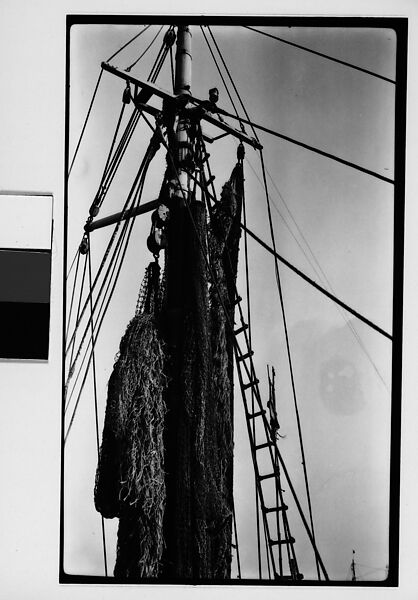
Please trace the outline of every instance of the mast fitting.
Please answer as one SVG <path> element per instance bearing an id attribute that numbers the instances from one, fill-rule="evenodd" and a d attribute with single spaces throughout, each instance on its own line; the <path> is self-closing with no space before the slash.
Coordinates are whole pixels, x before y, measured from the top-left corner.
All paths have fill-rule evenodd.
<path id="1" fill-rule="evenodd" d="M 125 104 L 129 104 L 131 100 L 131 91 L 129 82 L 127 80 L 126 86 L 123 92 L 122 98 L 122 102 Z"/>

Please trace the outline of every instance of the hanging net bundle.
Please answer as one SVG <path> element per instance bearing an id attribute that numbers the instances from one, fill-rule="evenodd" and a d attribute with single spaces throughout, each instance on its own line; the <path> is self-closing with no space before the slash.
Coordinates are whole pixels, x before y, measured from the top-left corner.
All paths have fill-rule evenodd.
<path id="1" fill-rule="evenodd" d="M 95 486 L 95 507 L 106 518 L 119 517 L 117 556 L 114 574 L 118 579 L 136 581 L 146 578 L 197 580 L 225 580 L 231 577 L 231 558 L 233 495 L 233 335 L 230 326 L 233 322 L 243 184 L 242 163 L 238 162 L 223 190 L 220 201 L 212 208 L 210 226 L 206 229 L 206 213 L 204 203 L 195 201 L 190 202 L 190 214 L 181 206 L 170 205 L 170 223 L 176 222 L 176 227 L 168 230 L 166 257 L 167 278 L 161 286 L 158 263 L 151 263 L 141 288 L 136 312 L 120 342 L 120 349 L 109 382 L 104 426 Z M 183 231 L 180 243 L 170 231 Z M 209 286 L 208 258 L 212 278 Z"/>
<path id="2" fill-rule="evenodd" d="M 212 358 L 210 400 L 212 408 L 212 421 L 210 425 L 212 432 L 213 455 L 211 465 L 218 489 L 218 497 L 223 509 L 220 513 L 226 515 L 219 525 L 212 542 L 212 566 L 214 579 L 224 579 L 230 577 L 232 525 L 233 498 L 233 333 L 227 323 L 234 324 L 234 306 L 240 233 L 240 225 L 242 205 L 242 190 L 243 178 L 241 165 L 237 164 L 222 190 L 221 199 L 212 212 L 209 234 L 209 251 L 213 280 L 210 289 L 210 315 L 211 349 Z"/>
<path id="3" fill-rule="evenodd" d="M 169 294 L 184 289 L 177 303 L 172 303 L 172 313 L 179 321 L 178 329 L 183 333 L 178 339 L 170 366 L 170 381 L 167 393 L 169 410 L 165 434 L 167 454 L 167 501 L 164 532 L 166 545 L 163 564 L 163 576 L 170 580 L 177 579 L 222 581 L 231 577 L 231 557 L 233 494 L 233 336 L 229 326 L 233 321 L 236 270 L 240 232 L 242 166 L 238 164 L 222 192 L 221 199 L 211 210 L 210 226 L 206 230 L 206 216 L 203 202 L 192 201 L 185 218 L 192 221 L 185 230 L 184 243 L 182 269 L 167 276 L 167 289 Z M 168 254 L 169 262 L 177 250 L 176 239 L 171 240 L 169 235 Z M 206 266 L 205 253 L 209 260 L 210 270 Z"/>
<path id="4" fill-rule="evenodd" d="M 117 555 L 114 576 L 124 579 L 153 578 L 158 576 L 164 543 L 162 529 L 165 501 L 164 456 L 163 433 L 166 410 L 163 395 L 166 386 L 164 346 L 156 326 L 156 313 L 159 309 L 161 294 L 159 287 L 159 266 L 155 263 L 150 263 L 141 289 L 136 312 L 120 342 L 120 348 L 109 382 L 104 427 L 95 484 L 95 507 L 106 518 L 119 517 Z"/>

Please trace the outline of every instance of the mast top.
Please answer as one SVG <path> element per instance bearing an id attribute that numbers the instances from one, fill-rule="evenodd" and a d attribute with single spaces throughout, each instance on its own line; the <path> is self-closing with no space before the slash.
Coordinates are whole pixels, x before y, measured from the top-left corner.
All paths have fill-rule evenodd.
<path id="1" fill-rule="evenodd" d="M 177 36 L 177 46 L 175 66 L 175 95 L 186 94 L 191 94 L 192 62 L 191 46 L 192 36 L 189 25 L 183 25 L 178 27 Z"/>

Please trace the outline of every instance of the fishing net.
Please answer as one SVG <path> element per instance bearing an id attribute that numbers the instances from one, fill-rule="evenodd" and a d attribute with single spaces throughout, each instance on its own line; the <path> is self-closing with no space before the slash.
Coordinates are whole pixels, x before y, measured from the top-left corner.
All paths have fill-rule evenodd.
<path id="1" fill-rule="evenodd" d="M 169 236 L 168 259 L 174 267 L 179 261 L 183 265 L 181 270 L 169 270 L 168 294 L 178 302 L 171 301 L 170 327 L 173 328 L 173 317 L 177 318 L 179 335 L 175 337 L 177 346 L 168 345 L 170 382 L 167 391 L 167 404 L 170 408 L 166 421 L 165 440 L 167 456 L 166 466 L 167 498 L 164 526 L 166 546 L 163 563 L 163 576 L 168 579 L 223 580 L 230 578 L 233 501 L 232 495 L 233 431 L 232 389 L 233 373 L 233 341 L 228 323 L 233 323 L 232 301 L 235 296 L 235 282 L 238 250 L 241 198 L 237 192 L 237 182 L 242 170 L 234 170 L 229 182 L 224 186 L 220 202 L 212 209 L 209 228 L 207 232 L 205 207 L 201 202 L 192 202 L 184 217 L 185 225 L 181 228 L 180 217 L 172 211 L 172 219 L 180 219 L 176 230 L 184 231 L 183 246 Z M 208 285 L 207 255 L 214 280 Z"/>
<path id="2" fill-rule="evenodd" d="M 185 219 L 184 226 L 174 228 L 184 233 L 183 244 L 169 239 L 166 260 L 183 267 L 169 270 L 170 279 L 160 281 L 159 267 L 154 262 L 148 268 L 140 290 L 136 312 L 121 340 L 119 353 L 109 381 L 105 420 L 95 487 L 95 506 L 105 518 L 119 517 L 117 557 L 114 573 L 119 579 L 135 581 L 145 578 L 219 580 L 230 578 L 233 500 L 233 335 L 229 326 L 233 321 L 242 195 L 242 166 L 238 164 L 223 189 L 220 201 L 212 211 L 209 231 L 206 230 L 206 214 L 204 204 L 191 202 L 190 214 L 172 211 L 171 219 Z M 208 287 L 207 255 L 214 279 Z M 160 327 L 165 340 L 161 342 Z"/>
<path id="3" fill-rule="evenodd" d="M 167 284 L 171 307 L 170 330 L 177 318 L 176 334 L 169 345 L 170 362 L 169 366 L 170 380 L 167 394 L 169 409 L 166 422 L 167 484 L 167 505 L 165 519 L 165 535 L 166 545 L 164 577 L 171 578 L 202 579 L 210 575 L 210 562 L 208 558 L 207 508 L 212 496 L 209 482 L 211 476 L 207 461 L 210 453 L 205 443 L 210 354 L 208 323 L 208 300 L 207 277 L 205 262 L 206 219 L 205 208 L 202 203 L 192 202 L 189 210 L 181 212 L 181 206 L 172 219 L 185 219 L 184 236 L 179 244 L 179 240 L 169 240 L 168 261 L 173 260 L 173 253 L 181 252 L 183 256 L 181 272 L 171 272 Z"/>
<path id="4" fill-rule="evenodd" d="M 211 392 L 212 418 L 211 429 L 214 433 L 213 445 L 215 456 L 212 460 L 214 477 L 217 483 L 219 516 L 214 525 L 211 548 L 211 557 L 213 577 L 217 579 L 224 579 L 230 577 L 233 498 L 233 335 L 230 326 L 234 321 L 234 305 L 237 271 L 242 199 L 242 167 L 238 164 L 233 171 L 230 180 L 224 185 L 220 201 L 215 207 L 212 213 L 209 241 L 211 267 L 214 279 L 210 288 L 210 322 L 212 363 Z"/>
<path id="5" fill-rule="evenodd" d="M 166 410 L 163 395 L 166 386 L 164 346 L 155 323 L 162 296 L 159 284 L 159 269 L 155 262 L 150 264 L 141 288 L 135 315 L 129 324 L 121 341 L 119 352 L 109 381 L 105 419 L 95 486 L 95 507 L 106 518 L 119 517 L 117 557 L 114 573 L 116 577 L 133 579 L 158 577 L 164 543 L 162 527 L 165 502 L 164 456 L 163 433 Z"/>

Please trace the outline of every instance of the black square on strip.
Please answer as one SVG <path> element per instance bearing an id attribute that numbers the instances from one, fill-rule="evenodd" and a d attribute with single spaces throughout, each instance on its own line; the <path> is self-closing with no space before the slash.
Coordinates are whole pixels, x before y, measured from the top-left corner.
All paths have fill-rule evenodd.
<path id="1" fill-rule="evenodd" d="M 30 250 L 8 250 L 0 250 L 0 280 L 2 284 L 0 288 L 0 358 L 15 359 L 30 359 L 47 360 L 49 345 L 50 295 L 51 260 L 51 251 L 47 250 L 36 251 Z"/>

